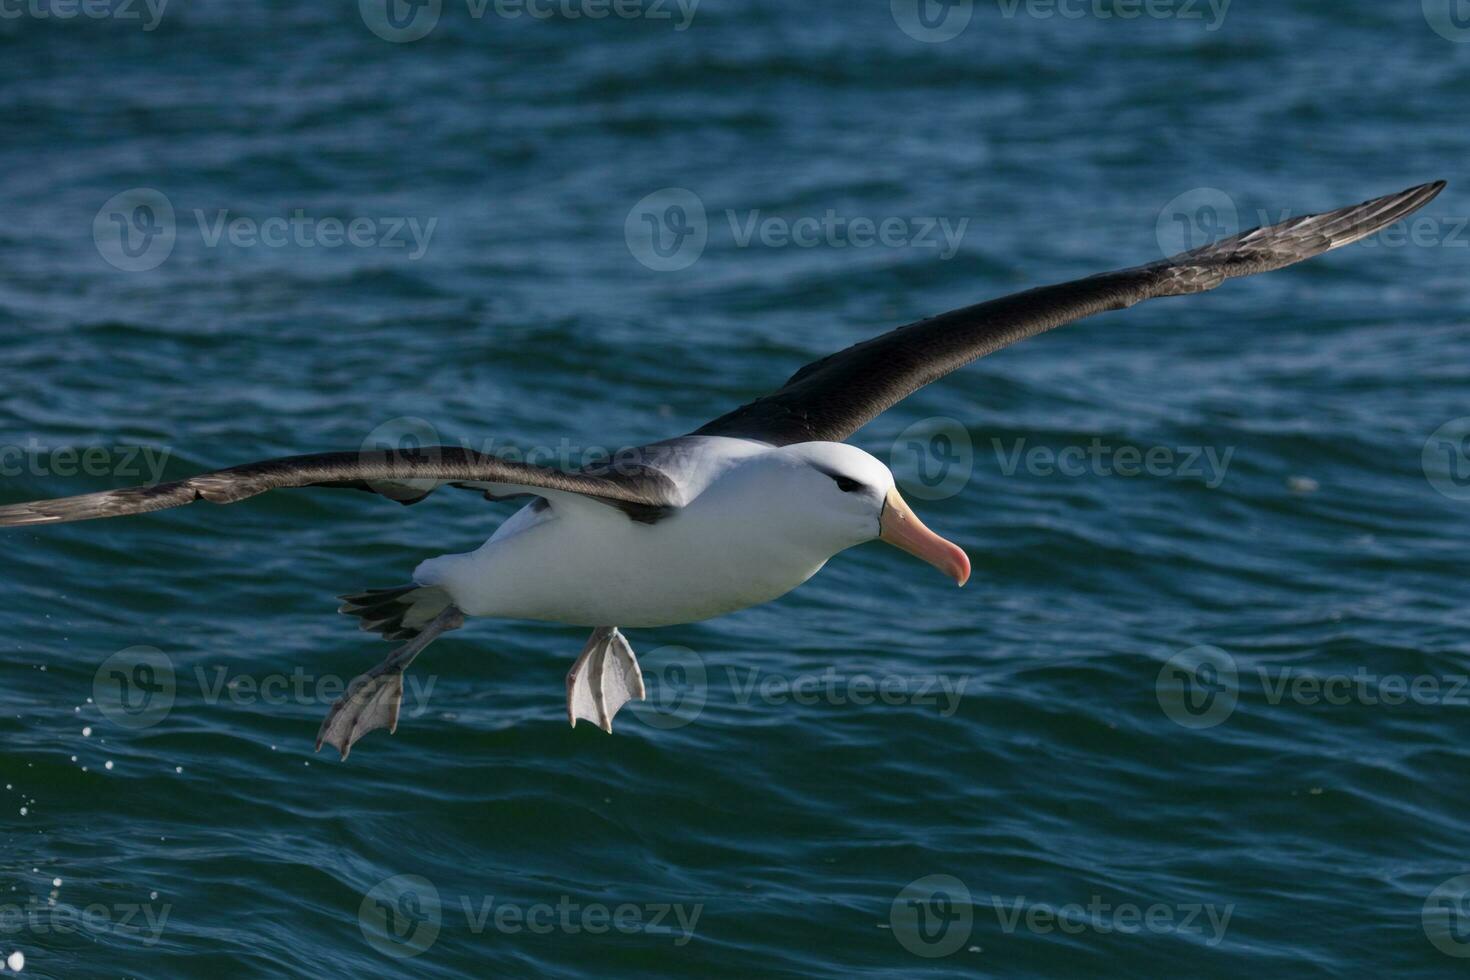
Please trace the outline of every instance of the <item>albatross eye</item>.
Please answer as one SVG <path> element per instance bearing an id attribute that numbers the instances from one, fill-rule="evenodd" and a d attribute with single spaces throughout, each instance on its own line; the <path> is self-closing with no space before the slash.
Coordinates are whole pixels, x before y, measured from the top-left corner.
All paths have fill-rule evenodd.
<path id="1" fill-rule="evenodd" d="M 861 488 L 862 484 L 855 480 L 842 476 L 834 476 L 834 479 L 839 489 L 845 493 L 851 493 Z"/>

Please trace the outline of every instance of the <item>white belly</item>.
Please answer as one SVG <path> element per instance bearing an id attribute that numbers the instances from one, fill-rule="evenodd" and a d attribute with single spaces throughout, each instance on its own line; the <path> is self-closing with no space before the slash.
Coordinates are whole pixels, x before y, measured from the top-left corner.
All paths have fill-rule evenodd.
<path id="1" fill-rule="evenodd" d="M 807 580 L 823 566 L 827 558 L 793 546 L 788 538 L 765 529 L 756 515 L 743 516 L 724 511 L 715 517 L 697 503 L 653 525 L 637 524 L 616 509 L 593 503 L 572 508 L 553 506 L 546 516 L 521 511 L 477 552 L 433 559 L 420 565 L 414 576 L 423 585 L 442 585 L 466 614 L 550 621 L 582 626 L 646 627 L 690 622 L 709 618 L 775 599 Z"/>

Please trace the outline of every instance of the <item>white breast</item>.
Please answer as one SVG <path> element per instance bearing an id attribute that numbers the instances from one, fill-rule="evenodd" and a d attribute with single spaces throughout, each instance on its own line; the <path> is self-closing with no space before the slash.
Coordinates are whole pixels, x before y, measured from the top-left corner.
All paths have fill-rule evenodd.
<path id="1" fill-rule="evenodd" d="M 421 584 L 443 586 L 467 614 L 562 622 L 573 625 L 638 627 L 674 624 L 705 619 L 775 599 L 810 578 L 830 556 L 802 548 L 763 519 L 767 503 L 760 490 L 758 474 L 742 472 L 742 465 L 770 447 L 738 440 L 710 440 L 718 452 L 691 464 L 692 471 L 681 475 L 693 499 L 674 514 L 652 525 L 636 523 L 615 508 L 584 499 L 555 502 L 548 508 L 520 510 L 477 552 L 434 559 L 420 565 L 414 576 Z"/>

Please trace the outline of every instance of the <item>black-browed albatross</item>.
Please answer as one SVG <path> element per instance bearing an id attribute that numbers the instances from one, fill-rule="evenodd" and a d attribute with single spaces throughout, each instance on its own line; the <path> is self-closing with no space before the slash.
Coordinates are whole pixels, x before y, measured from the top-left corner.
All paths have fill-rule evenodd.
<path id="1" fill-rule="evenodd" d="M 1446 186 L 1438 181 L 1330 213 L 1293 219 L 1150 264 L 1031 290 L 909 324 L 802 367 L 780 388 L 681 437 L 620 453 L 609 464 L 575 470 L 530 465 L 454 447 L 312 454 L 255 462 L 173 482 L 0 507 L 0 526 L 24 526 L 137 514 L 195 502 L 233 503 L 276 488 L 351 487 L 413 504 L 445 483 L 483 491 L 487 497 L 535 496 L 473 553 L 432 558 L 417 566 L 413 585 L 349 594 L 340 610 L 361 617 L 361 627 L 404 643 L 376 667 L 355 679 L 321 725 L 316 745 L 331 744 L 346 758 L 354 742 L 375 728 L 396 729 L 404 670 L 428 644 L 472 615 L 544 620 L 594 629 L 567 678 L 568 720 L 588 719 L 607 731 L 621 705 L 645 695 L 638 663 L 620 629 L 697 621 L 775 599 L 804 582 L 840 551 L 878 538 L 935 565 L 963 587 L 971 571 L 965 551 L 926 528 L 899 495 L 892 474 L 881 461 L 842 440 L 907 395 L 973 360 L 1034 334 L 1104 311 L 1124 309 L 1146 299 L 1207 291 L 1232 278 L 1274 270 L 1362 239 L 1422 208 Z"/>

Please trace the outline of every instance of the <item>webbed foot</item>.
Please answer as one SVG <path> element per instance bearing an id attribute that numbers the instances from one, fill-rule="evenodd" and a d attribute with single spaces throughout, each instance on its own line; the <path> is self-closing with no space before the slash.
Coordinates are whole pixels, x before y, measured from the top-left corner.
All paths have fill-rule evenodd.
<path id="1" fill-rule="evenodd" d="M 345 694 L 334 703 L 319 729 L 315 748 L 319 752 L 323 744 L 329 744 L 338 749 L 342 760 L 346 760 L 354 744 L 371 731 L 386 727 L 392 733 L 396 731 L 402 698 L 404 672 L 420 652 L 443 633 L 463 625 L 464 617 L 459 609 L 451 605 L 438 614 L 419 634 L 394 651 L 380 664 L 351 681 Z"/>
<path id="2" fill-rule="evenodd" d="M 601 627 L 594 630 L 585 648 L 567 675 L 567 709 L 569 721 L 574 728 L 579 718 L 591 721 L 608 733 L 612 732 L 612 720 L 622 706 L 632 700 L 644 700 L 645 692 L 640 666 L 628 642 L 616 627 Z"/>

